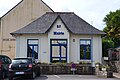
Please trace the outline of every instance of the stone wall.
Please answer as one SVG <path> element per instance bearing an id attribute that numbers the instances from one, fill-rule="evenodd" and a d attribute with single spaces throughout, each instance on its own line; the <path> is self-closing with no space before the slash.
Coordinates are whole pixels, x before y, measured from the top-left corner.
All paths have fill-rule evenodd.
<path id="1" fill-rule="evenodd" d="M 85 74 L 88 75 L 86 74 L 91 75 L 95 73 L 94 67 L 93 67 L 90 65 L 83 65 L 79 64 L 81 65 L 77 64 L 74 72 L 71 70 L 71 64 L 63 64 L 65 65 L 61 64 L 63 65 L 59 64 L 40 64 L 41 70 L 41 74 L 83 74 L 81 75 Z"/>
<path id="2" fill-rule="evenodd" d="M 120 59 L 119 61 L 115 61 L 115 65 L 117 69 L 117 72 L 120 73 Z"/>

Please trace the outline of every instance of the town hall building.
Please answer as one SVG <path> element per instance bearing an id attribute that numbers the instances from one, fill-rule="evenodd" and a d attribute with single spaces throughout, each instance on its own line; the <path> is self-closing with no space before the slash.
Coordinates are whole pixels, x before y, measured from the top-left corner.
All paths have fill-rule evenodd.
<path id="1" fill-rule="evenodd" d="M 33 57 L 39 61 L 40 62 L 48 63 L 61 62 L 66 62 L 68 63 L 73 62 L 88 61 L 93 63 L 100 62 L 101 64 L 102 52 L 102 43 L 101 36 L 105 34 L 105 33 L 97 29 L 82 19 L 74 13 L 72 12 L 47 12 L 47 13 L 43 15 L 26 26 L 10 34 L 16 38 L 16 53 L 15 57 Z"/>

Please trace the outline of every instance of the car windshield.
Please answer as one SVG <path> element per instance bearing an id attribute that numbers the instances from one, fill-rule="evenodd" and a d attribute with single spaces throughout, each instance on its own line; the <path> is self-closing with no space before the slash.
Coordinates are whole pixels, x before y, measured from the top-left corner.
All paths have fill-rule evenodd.
<path id="1" fill-rule="evenodd" d="M 4 56 L 2 56 L 1 59 L 3 64 L 10 64 L 11 62 L 11 61 L 8 57 Z"/>
<path id="2" fill-rule="evenodd" d="M 31 61 L 26 59 L 19 59 L 15 60 L 12 60 L 12 63 L 15 64 L 22 64 L 31 63 Z"/>

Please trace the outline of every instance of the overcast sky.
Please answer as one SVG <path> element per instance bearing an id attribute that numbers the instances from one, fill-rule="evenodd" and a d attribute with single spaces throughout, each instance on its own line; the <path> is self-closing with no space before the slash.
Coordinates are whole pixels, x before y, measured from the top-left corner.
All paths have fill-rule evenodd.
<path id="1" fill-rule="evenodd" d="M 111 11 L 116 11 L 114 10 L 120 9 L 120 0 L 43 0 L 44 2 L 56 12 L 66 12 L 70 11 L 68 12 L 73 12 L 89 23 L 95 27 L 101 30 L 105 27 L 105 24 L 103 23 L 103 19 L 107 13 L 108 14 Z M 19 2 L 22 0 L 0 0 L 0 18 L 3 15 L 14 6 Z"/>

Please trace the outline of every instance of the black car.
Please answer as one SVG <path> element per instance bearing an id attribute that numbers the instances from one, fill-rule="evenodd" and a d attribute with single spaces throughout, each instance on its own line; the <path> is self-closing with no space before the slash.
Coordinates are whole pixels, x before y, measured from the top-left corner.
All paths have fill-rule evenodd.
<path id="1" fill-rule="evenodd" d="M 12 61 L 11 60 L 8 56 L 4 55 L 0 55 L 0 79 L 2 79 L 6 77 L 8 77 L 8 75 L 9 65 L 10 65 Z"/>
<path id="2" fill-rule="evenodd" d="M 9 66 L 9 80 L 13 80 L 13 77 L 20 76 L 26 76 L 26 75 L 30 77 L 32 79 L 33 79 L 37 76 L 40 76 L 40 67 L 38 63 L 37 65 L 37 61 L 36 63 L 35 59 L 31 58 L 17 58 L 13 59 L 11 64 Z"/>

